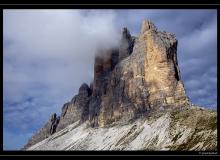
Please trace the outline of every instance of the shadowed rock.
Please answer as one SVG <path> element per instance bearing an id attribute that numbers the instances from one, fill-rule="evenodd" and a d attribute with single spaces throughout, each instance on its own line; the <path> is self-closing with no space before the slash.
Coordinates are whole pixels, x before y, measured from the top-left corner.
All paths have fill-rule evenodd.
<path id="1" fill-rule="evenodd" d="M 123 28 L 121 42 L 120 40 L 119 51 L 119 61 L 120 61 L 125 58 L 129 56 L 132 53 L 135 40 L 134 37 L 131 36 L 130 33 L 127 28 Z"/>
<path id="2" fill-rule="evenodd" d="M 84 83 L 80 86 L 79 90 L 78 95 L 74 96 L 72 100 L 64 105 L 62 109 L 61 117 L 60 122 L 57 127 L 57 131 L 58 131 L 75 122 L 79 120 L 85 121 L 88 117 L 88 114 L 89 102 L 92 91 L 86 83 Z"/>

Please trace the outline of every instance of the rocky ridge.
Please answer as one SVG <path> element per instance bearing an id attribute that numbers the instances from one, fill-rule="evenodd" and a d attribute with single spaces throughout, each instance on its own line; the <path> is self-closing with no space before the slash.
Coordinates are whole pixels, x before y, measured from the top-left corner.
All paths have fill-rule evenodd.
<path id="1" fill-rule="evenodd" d="M 151 21 L 145 20 L 142 25 L 140 35 L 136 37 L 131 36 L 127 28 L 123 28 L 121 41 L 118 48 L 102 48 L 100 47 L 95 58 L 94 71 L 94 79 L 89 87 L 86 83 L 82 84 L 77 95 L 69 102 L 62 107 L 62 112 L 60 118 L 53 114 L 52 118 L 30 139 L 24 149 L 40 149 L 39 144 L 53 145 L 49 141 L 60 134 L 70 134 L 77 139 L 77 134 L 88 135 L 92 136 L 90 131 L 97 129 L 97 132 L 104 130 L 103 128 L 114 127 L 111 129 L 132 125 L 135 123 L 143 120 L 149 123 L 149 115 L 153 113 L 164 113 L 160 125 L 165 125 L 166 134 L 170 133 L 170 126 L 173 121 L 172 115 L 176 109 L 182 114 L 182 110 L 194 110 L 186 94 L 183 83 L 181 79 L 177 58 L 177 39 L 172 33 L 158 31 L 156 27 Z M 141 149 L 150 149 L 147 145 L 140 147 L 124 147 L 112 144 L 116 141 L 112 140 L 108 145 L 103 148 L 97 147 L 82 147 L 81 149 Z M 214 143 L 217 130 L 213 129 L 209 132 L 214 144 L 206 148 L 213 148 L 217 147 Z M 80 149 L 79 145 L 71 146 L 72 147 L 62 148 L 50 146 L 44 149 Z M 75 144 L 81 144 L 90 145 L 82 139 L 89 139 L 82 136 L 81 138 L 71 142 Z M 175 144 L 170 144 L 169 149 L 178 149 Z M 166 149 L 164 145 L 154 148 L 155 150 Z M 138 138 L 133 137 L 130 141 L 128 137 L 129 143 Z M 144 128 L 149 124 L 136 126 Z M 81 128 L 86 126 L 84 133 Z M 180 133 L 175 133 L 171 139 Z M 187 133 L 191 132 L 189 127 Z M 105 146 L 100 143 L 96 145 Z M 71 131 L 67 133 L 69 127 Z M 157 136 L 161 136 L 159 131 Z M 142 133 L 144 129 L 143 130 L 137 133 Z M 75 135 L 71 132 L 74 130 Z M 193 149 L 201 148 L 201 146 Z M 179 144 L 183 143 L 184 139 Z M 175 125 L 179 124 L 177 121 Z"/>

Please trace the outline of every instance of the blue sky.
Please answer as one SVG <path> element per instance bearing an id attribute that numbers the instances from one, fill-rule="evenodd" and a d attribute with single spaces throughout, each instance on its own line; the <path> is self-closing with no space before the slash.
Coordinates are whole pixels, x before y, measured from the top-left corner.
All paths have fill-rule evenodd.
<path id="1" fill-rule="evenodd" d="M 193 103 L 199 105 L 216 110 L 217 104 L 217 10 L 171 10 L 4 10 L 3 15 L 3 104 L 3 145 L 5 150 L 13 150 L 20 149 L 27 141 L 29 137 L 41 127 L 48 119 L 51 114 L 55 112 L 60 114 L 62 105 L 73 97 L 78 91 L 79 86 L 84 82 L 89 84 L 92 80 L 93 76 L 93 67 L 95 51 L 96 47 L 100 44 L 106 44 L 114 46 L 118 43 L 119 37 L 122 27 L 127 27 L 133 35 L 137 36 L 140 30 L 141 24 L 144 19 L 151 19 L 159 30 L 166 31 L 173 33 L 177 36 L 178 42 L 178 60 L 182 78 L 188 95 Z"/>

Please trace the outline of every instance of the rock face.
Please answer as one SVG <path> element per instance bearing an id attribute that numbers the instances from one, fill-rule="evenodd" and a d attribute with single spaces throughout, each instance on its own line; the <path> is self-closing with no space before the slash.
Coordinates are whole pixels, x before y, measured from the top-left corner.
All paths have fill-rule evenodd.
<path id="1" fill-rule="evenodd" d="M 71 102 L 66 103 L 62 108 L 62 110 L 60 122 L 57 127 L 57 131 L 61 130 L 62 129 L 80 119 L 83 121 L 86 119 L 87 119 L 88 113 L 89 107 L 88 109 L 89 99 L 92 93 L 92 91 L 87 84 L 83 83 L 79 89 L 78 95 L 74 96 Z"/>
<path id="2" fill-rule="evenodd" d="M 135 37 L 132 37 L 130 34 L 130 33 L 127 28 L 123 28 L 121 42 L 120 41 L 119 51 L 120 55 L 119 53 L 119 59 L 120 61 L 125 58 L 129 56 L 132 53 L 134 45 L 135 39 Z"/>
<path id="3" fill-rule="evenodd" d="M 188 103 L 188 99 L 186 96 L 183 84 L 180 78 L 180 73 L 177 60 L 177 41 L 174 35 L 170 33 L 166 32 L 158 32 L 155 26 L 150 22 L 144 20 L 141 32 L 142 33 L 139 38 L 141 46 L 140 47 L 145 49 L 145 55 L 144 66 L 145 64 L 144 71 L 145 75 L 144 75 L 147 86 L 149 93 L 149 101 L 151 106 L 153 106 L 159 102 L 160 104 L 163 103 L 170 105 L 174 104 L 178 106 L 181 105 L 185 105 Z"/>
<path id="4" fill-rule="evenodd" d="M 94 74 L 93 89 L 93 93 L 90 99 L 89 106 L 89 119 L 92 127 L 97 126 L 98 126 L 98 118 L 99 116 L 102 99 L 102 97 L 106 94 L 107 90 L 108 80 L 111 73 L 118 61 L 119 54 L 118 49 L 108 49 L 106 50 L 100 49 L 95 59 L 94 70 Z"/>
<path id="5" fill-rule="evenodd" d="M 130 50 L 119 50 L 119 57 L 124 57 L 124 59 L 117 65 L 108 78 L 107 91 L 101 98 L 100 111 L 98 123 L 101 127 L 118 121 L 126 121 L 145 114 L 152 109 L 156 109 L 160 106 L 178 107 L 182 106 L 188 106 L 189 102 L 184 89 L 183 84 L 180 78 L 180 73 L 177 61 L 177 41 L 174 35 L 166 32 L 159 32 L 153 24 L 148 21 L 144 21 L 142 27 L 140 36 L 135 41 L 132 54 L 129 53 Z M 123 32 L 123 38 L 125 33 L 128 34 L 128 30 Z M 134 44 L 130 43 L 131 47 Z M 124 52 L 127 51 L 127 54 Z"/>
<path id="6" fill-rule="evenodd" d="M 69 102 L 62 107 L 61 119 L 57 120 L 56 115 L 51 118 L 40 131 L 31 138 L 25 148 L 37 143 L 57 132 L 60 133 L 69 125 L 76 124 L 82 126 L 85 124 L 91 128 L 117 126 L 122 126 L 141 118 L 148 118 L 149 114 L 170 110 L 189 109 L 191 104 L 186 94 L 183 83 L 181 80 L 180 72 L 177 59 L 177 40 L 174 34 L 166 32 L 160 32 L 152 22 L 145 20 L 142 25 L 140 35 L 137 37 L 132 37 L 127 28 L 123 28 L 120 44 L 115 48 L 104 48 L 100 47 L 95 58 L 94 71 L 94 79 L 89 88 L 88 84 L 82 84 L 77 95 Z M 112 148 L 109 145 L 107 148 L 117 149 L 117 145 Z M 212 131 L 212 136 L 215 136 L 215 130 Z M 91 134 L 90 131 L 85 131 L 85 134 Z M 138 149 L 150 148 L 142 146 Z M 162 123 L 161 121 L 161 126 L 170 124 Z M 165 146 L 157 148 L 156 149 L 166 148 Z M 190 132 L 188 129 L 186 133 Z M 169 119 L 171 114 L 168 115 Z M 75 126 L 77 132 L 77 126 Z M 140 125 L 139 127 L 144 127 Z M 76 145 L 77 147 L 78 139 Z"/>

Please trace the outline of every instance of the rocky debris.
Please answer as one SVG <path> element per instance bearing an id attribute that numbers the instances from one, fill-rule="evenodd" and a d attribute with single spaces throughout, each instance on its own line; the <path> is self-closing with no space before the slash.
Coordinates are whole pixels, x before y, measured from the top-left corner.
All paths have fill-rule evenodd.
<path id="1" fill-rule="evenodd" d="M 44 139 L 53 133 L 57 132 L 78 121 L 80 124 L 89 122 L 88 123 L 90 127 L 104 127 L 122 124 L 126 124 L 141 117 L 148 117 L 150 113 L 156 111 L 173 110 L 183 108 L 189 108 L 190 102 L 186 94 L 183 83 L 181 80 L 180 72 L 177 59 L 177 45 L 178 43 L 176 37 L 172 33 L 158 31 L 156 27 L 151 21 L 145 20 L 142 25 L 140 35 L 137 37 L 132 37 L 127 28 L 123 28 L 120 44 L 115 48 L 106 48 L 101 47 L 97 49 L 97 54 L 95 58 L 94 69 L 94 79 L 90 85 L 90 87 L 86 84 L 82 84 L 77 95 L 69 102 L 64 104 L 59 122 L 55 123 L 54 124 L 50 133 L 51 123 L 53 122 L 49 121 L 39 134 L 32 136 L 37 138 L 32 138 L 33 140 L 29 144 L 34 144 Z M 49 134 L 43 134 L 49 129 Z"/>
<path id="2" fill-rule="evenodd" d="M 188 108 L 184 107 L 183 109 L 165 110 L 162 112 L 156 111 L 147 116 L 138 119 L 132 122 L 121 125 L 115 125 L 111 127 L 99 128 L 88 128 L 87 123 L 79 124 L 79 122 L 75 122 L 64 129 L 54 134 L 48 138 L 27 149 L 30 150 L 100 150 L 133 150 L 156 151 L 167 150 L 174 151 L 217 151 L 217 112 L 207 110 L 201 110 L 198 108 Z"/>

